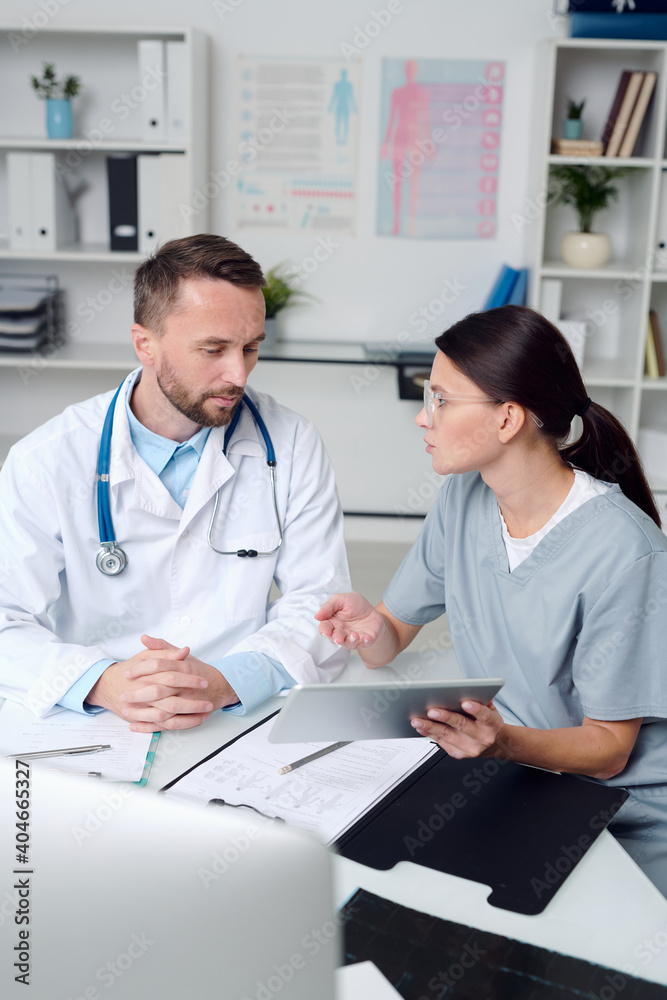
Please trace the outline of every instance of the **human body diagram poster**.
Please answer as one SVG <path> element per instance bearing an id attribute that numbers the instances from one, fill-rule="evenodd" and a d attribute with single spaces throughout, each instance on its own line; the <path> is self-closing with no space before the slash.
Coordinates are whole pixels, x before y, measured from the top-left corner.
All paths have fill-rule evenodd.
<path id="1" fill-rule="evenodd" d="M 496 235 L 497 195 L 501 143 L 504 63 L 497 61 L 421 59 L 384 59 L 382 79 L 377 231 L 379 235 L 444 239 L 467 238 L 492 238 Z"/>
<path id="2" fill-rule="evenodd" d="M 240 81 L 238 133 L 240 170 L 237 185 L 237 223 L 239 228 L 258 228 L 284 233 L 354 233 L 356 209 L 356 174 L 359 127 L 359 65 L 339 59 L 266 58 L 241 56 L 239 60 Z"/>

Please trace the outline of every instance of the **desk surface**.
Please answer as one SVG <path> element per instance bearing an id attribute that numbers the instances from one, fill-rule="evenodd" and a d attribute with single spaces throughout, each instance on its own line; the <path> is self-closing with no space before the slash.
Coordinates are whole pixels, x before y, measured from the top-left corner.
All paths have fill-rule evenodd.
<path id="1" fill-rule="evenodd" d="M 341 905 L 358 886 L 412 908 L 437 916 L 508 936 L 667 985 L 667 902 L 607 830 L 603 832 L 540 916 L 527 916 L 495 908 L 486 903 L 489 887 L 403 861 L 389 872 L 374 870 L 342 858 L 335 859 L 336 898 Z M 157 790 L 224 743 L 280 707 L 282 699 L 274 698 L 244 718 L 216 712 L 200 729 L 162 734 L 148 786 Z M 421 677 L 459 675 L 452 653 L 422 656 L 407 652 L 390 667 L 374 672 L 374 680 L 394 679 L 417 661 L 423 667 Z M 353 660 L 340 679 L 359 680 L 364 669 L 359 660 Z"/>

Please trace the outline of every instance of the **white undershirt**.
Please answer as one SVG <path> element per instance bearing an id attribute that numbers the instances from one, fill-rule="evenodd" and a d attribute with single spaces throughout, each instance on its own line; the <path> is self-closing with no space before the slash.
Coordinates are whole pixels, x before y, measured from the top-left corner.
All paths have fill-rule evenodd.
<path id="1" fill-rule="evenodd" d="M 551 518 L 543 527 L 533 534 L 524 538 L 517 538 L 510 536 L 502 514 L 498 507 L 501 520 L 502 534 L 509 561 L 509 567 L 510 573 L 530 555 L 537 545 L 553 527 L 585 502 L 594 497 L 607 493 L 611 488 L 611 484 L 598 480 L 581 470 L 573 469 L 575 477 L 574 482 L 565 500 Z"/>

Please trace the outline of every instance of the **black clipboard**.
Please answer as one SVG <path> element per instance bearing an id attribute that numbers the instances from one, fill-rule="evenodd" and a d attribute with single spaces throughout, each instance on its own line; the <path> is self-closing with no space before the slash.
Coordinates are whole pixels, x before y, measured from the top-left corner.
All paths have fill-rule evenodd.
<path id="1" fill-rule="evenodd" d="M 489 904 L 533 916 L 541 912 L 628 797 L 626 789 L 606 786 L 594 780 L 548 771 L 496 758 L 456 760 L 440 749 L 410 774 L 332 845 L 341 856 L 379 870 L 388 870 L 405 860 L 491 886 Z M 191 772 L 279 713 L 274 712 L 207 755 L 159 790 L 163 793 Z"/>
<path id="2" fill-rule="evenodd" d="M 623 788 L 606 786 L 593 780 L 549 771 L 496 758 L 456 760 L 440 749 L 335 842 L 340 855 L 375 869 L 386 870 L 405 860 L 491 886 L 488 904 L 528 915 L 540 914 L 626 800 L 629 793 Z"/>

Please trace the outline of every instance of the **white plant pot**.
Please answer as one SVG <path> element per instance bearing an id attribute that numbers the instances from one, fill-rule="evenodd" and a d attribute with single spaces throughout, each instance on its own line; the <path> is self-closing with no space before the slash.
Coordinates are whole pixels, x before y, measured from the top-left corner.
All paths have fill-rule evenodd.
<path id="1" fill-rule="evenodd" d="M 564 235 L 561 242 L 561 254 L 564 261 L 570 266 L 582 269 L 590 269 L 603 267 L 610 259 L 612 248 L 611 241 L 607 234 L 596 233 L 571 232 Z"/>

